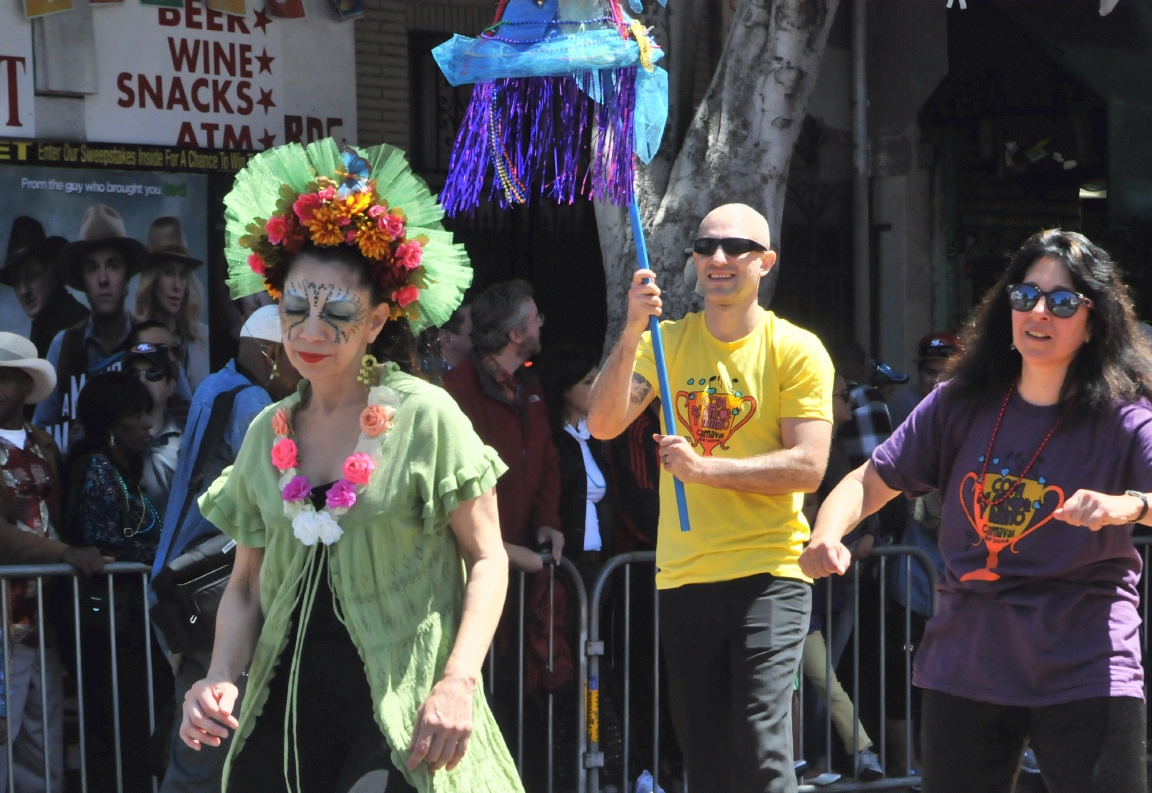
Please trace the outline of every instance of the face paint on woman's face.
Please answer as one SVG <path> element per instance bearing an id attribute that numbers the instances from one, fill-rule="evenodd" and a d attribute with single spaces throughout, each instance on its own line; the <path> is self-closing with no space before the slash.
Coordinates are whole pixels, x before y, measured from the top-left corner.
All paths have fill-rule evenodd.
<path id="1" fill-rule="evenodd" d="M 286 284 L 281 302 L 284 319 L 285 338 L 289 341 L 295 341 L 301 329 L 311 316 L 315 316 L 321 325 L 331 329 L 336 344 L 344 343 L 357 334 L 367 315 L 364 297 L 346 287 L 328 283 L 320 283 L 299 279 Z"/>

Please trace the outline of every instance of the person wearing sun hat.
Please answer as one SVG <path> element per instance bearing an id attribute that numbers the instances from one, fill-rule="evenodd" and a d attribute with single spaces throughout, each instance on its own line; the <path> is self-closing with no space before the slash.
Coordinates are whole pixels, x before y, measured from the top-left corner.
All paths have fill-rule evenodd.
<path id="1" fill-rule="evenodd" d="M 60 540 L 63 487 L 60 474 L 60 452 L 46 432 L 25 422 L 24 406 L 39 401 L 52 391 L 57 377 L 51 365 L 38 356 L 33 342 L 16 334 L 0 331 L 0 565 L 70 563 L 86 576 L 102 570 L 105 560 L 96 548 L 74 548 Z M 10 654 L 6 674 L 9 728 L 13 744 L 14 774 L 16 790 L 44 790 L 45 736 L 48 742 L 49 774 L 53 790 L 63 789 L 63 671 L 53 637 L 46 634 L 43 654 L 44 674 L 41 678 L 40 638 L 36 632 L 37 599 L 33 580 L 9 579 Z M 7 753 L 0 752 L 0 779 L 7 780 Z M 48 702 L 47 712 L 42 708 L 42 698 Z"/>
<path id="2" fill-rule="evenodd" d="M 508 567 L 497 516 L 495 482 L 507 469 L 494 451 L 483 444 L 448 393 L 375 358 L 391 330 L 397 340 L 449 319 L 472 279 L 466 252 L 439 223 L 444 211 L 400 151 L 386 144 L 354 151 L 327 138 L 306 147 L 292 143 L 255 155 L 225 199 L 227 252 L 233 298 L 265 289 L 278 299 L 284 353 L 304 378 L 295 394 L 263 411 L 249 427 L 235 464 L 220 476 L 198 503 L 205 518 L 237 542 L 232 578 L 221 600 L 210 668 L 185 697 L 180 737 L 195 750 L 233 736 L 221 781 L 223 791 L 345 791 L 355 789 L 449 793 L 521 793 L 523 787 L 478 680 L 506 597 Z M 236 719 L 237 681 L 248 671 L 243 708 Z M 412 356 L 391 346 L 405 366 Z"/>
<path id="3" fill-rule="evenodd" d="M 208 325 L 200 320 L 203 301 L 199 283 L 192 273 L 204 263 L 191 255 L 179 219 L 169 216 L 155 219 L 151 224 L 146 243 L 148 256 L 137 287 L 134 310 L 137 322 L 152 320 L 162 322 L 179 340 L 182 355 L 181 366 L 193 392 L 209 373 Z"/>
<path id="4" fill-rule="evenodd" d="M 47 236 L 41 223 L 29 216 L 19 216 L 14 220 L 9 237 L 6 256 L 0 274 L 0 283 L 12 288 L 25 312 L 33 322 L 29 336 L 41 357 L 46 355 L 51 341 L 59 331 L 85 320 L 89 314 L 89 310 L 68 293 L 57 275 L 55 265 L 58 254 L 67 244 L 67 239 L 57 236 Z"/>
<path id="5" fill-rule="evenodd" d="M 52 341 L 46 357 L 58 373 L 57 388 L 38 406 L 33 420 L 36 425 L 49 429 L 62 447 L 68 447 L 70 426 L 75 417 L 75 401 L 83 385 L 85 376 L 101 361 L 113 354 L 132 328 L 132 317 L 125 309 L 129 280 L 141 270 L 147 254 L 146 246 L 127 236 L 123 220 L 114 208 L 98 203 L 87 210 L 82 219 L 77 239 L 63 247 L 57 259 L 57 272 L 66 285 L 86 294 L 91 312 L 86 320 L 59 332 Z"/>

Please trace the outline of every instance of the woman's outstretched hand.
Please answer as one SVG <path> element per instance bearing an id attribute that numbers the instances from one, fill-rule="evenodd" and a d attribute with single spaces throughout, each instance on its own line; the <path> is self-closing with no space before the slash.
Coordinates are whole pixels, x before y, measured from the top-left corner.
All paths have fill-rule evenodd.
<path id="1" fill-rule="evenodd" d="M 1082 526 L 1094 531 L 1109 525 L 1124 525 L 1133 522 L 1143 509 L 1143 501 L 1137 497 L 1125 495 L 1113 496 L 1087 490 L 1079 490 L 1066 500 L 1063 506 L 1053 513 L 1053 519 L 1062 521 L 1074 526 Z"/>
<path id="2" fill-rule="evenodd" d="M 204 679 L 195 683 L 186 694 L 183 706 L 183 717 L 179 732 L 181 739 L 191 748 L 198 751 L 204 745 L 218 747 L 229 734 L 229 729 L 236 730 L 239 721 L 232 715 L 239 693 L 237 686 L 230 682 Z"/>
<path id="3" fill-rule="evenodd" d="M 473 698 L 476 682 L 470 684 L 461 678 L 445 677 L 436 684 L 418 711 L 412 740 L 408 748 L 410 755 L 407 764 L 408 770 L 415 770 L 421 762 L 426 762 L 430 771 L 434 772 L 442 768 L 453 770 L 465 755 L 473 726 Z"/>

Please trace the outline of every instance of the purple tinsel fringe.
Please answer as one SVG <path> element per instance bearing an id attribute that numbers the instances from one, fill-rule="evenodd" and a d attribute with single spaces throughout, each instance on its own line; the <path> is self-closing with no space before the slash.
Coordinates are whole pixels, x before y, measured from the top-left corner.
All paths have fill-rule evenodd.
<path id="1" fill-rule="evenodd" d="M 503 205 L 528 202 L 533 191 L 567 204 L 580 194 L 622 205 L 631 198 L 633 186 L 633 109 L 635 98 L 635 66 L 619 70 L 581 73 L 576 77 L 515 78 L 477 84 L 452 152 L 446 185 L 439 198 L 449 216 L 478 208 L 486 179 L 493 178 L 489 194 Z M 507 174 L 510 190 L 506 188 L 499 170 Z M 588 94 L 604 99 L 597 104 Z"/>

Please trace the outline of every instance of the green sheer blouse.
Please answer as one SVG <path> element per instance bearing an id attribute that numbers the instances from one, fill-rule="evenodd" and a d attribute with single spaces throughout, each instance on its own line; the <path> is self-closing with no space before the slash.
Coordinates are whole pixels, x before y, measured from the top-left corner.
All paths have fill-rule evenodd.
<path id="1" fill-rule="evenodd" d="M 362 658 L 374 700 L 376 720 L 390 748 L 393 762 L 421 793 L 505 793 L 523 790 L 505 743 L 479 685 L 473 701 L 474 729 L 465 758 L 454 770 L 430 774 L 424 763 L 413 773 L 405 768 L 417 710 L 443 673 L 461 621 L 465 570 L 449 521 L 449 513 L 461 503 L 489 491 L 506 468 L 494 450 L 484 445 L 448 393 L 389 366 L 382 371 L 380 382 L 400 394 L 401 403 L 383 443 L 382 460 L 366 490 L 339 522 L 345 534 L 328 549 L 331 584 L 349 633 Z M 292 616 L 303 587 L 302 578 L 310 555 L 321 551 L 324 546 L 306 547 L 296 538 L 283 510 L 277 472 L 269 456 L 274 437 L 270 422 L 278 406 L 293 410 L 309 392 L 305 380 L 296 394 L 264 410 L 251 424 L 234 465 L 223 472 L 200 500 L 202 515 L 241 545 L 266 549 L 259 580 L 263 624 L 253 657 L 237 731 L 223 772 L 225 790 L 232 760 L 242 748 L 267 700 L 270 681 L 289 638 Z M 302 745 L 309 729 L 323 729 L 323 725 L 308 725 L 295 738 Z"/>

